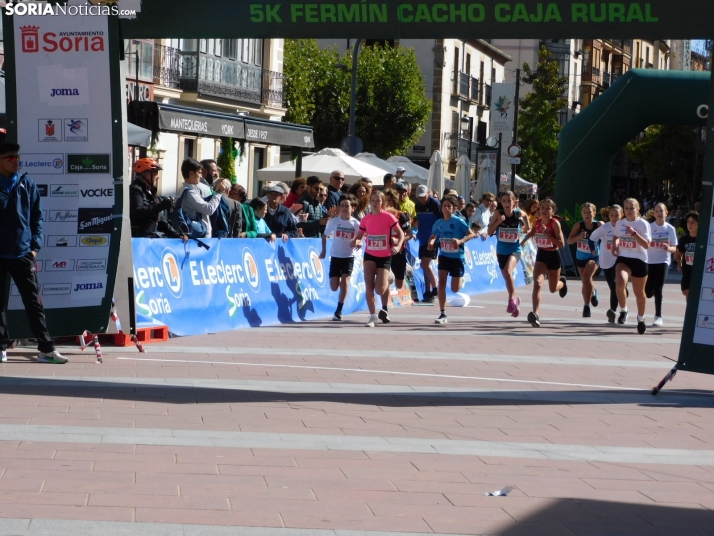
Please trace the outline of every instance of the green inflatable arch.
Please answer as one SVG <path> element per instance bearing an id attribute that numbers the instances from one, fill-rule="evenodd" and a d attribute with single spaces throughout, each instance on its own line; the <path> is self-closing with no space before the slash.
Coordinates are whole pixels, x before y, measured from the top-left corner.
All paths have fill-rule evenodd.
<path id="1" fill-rule="evenodd" d="M 628 72 L 564 127 L 560 134 L 556 188 L 556 202 L 560 211 L 567 209 L 572 211 L 576 203 L 593 202 L 599 207 L 607 205 L 610 195 L 611 169 L 614 156 L 626 143 L 634 138 L 647 127 L 654 124 L 706 126 L 710 90 L 711 72 L 701 72 L 665 71 L 636 69 Z"/>

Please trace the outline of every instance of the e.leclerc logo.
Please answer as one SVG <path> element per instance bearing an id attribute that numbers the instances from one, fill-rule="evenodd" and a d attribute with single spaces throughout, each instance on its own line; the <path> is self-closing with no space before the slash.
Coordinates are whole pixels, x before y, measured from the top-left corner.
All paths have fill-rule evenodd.
<path id="1" fill-rule="evenodd" d="M 315 280 L 322 288 L 325 283 L 326 279 L 326 275 L 323 264 L 316 249 L 310 246 L 309 251 L 309 260 L 311 265 Z"/>
<path id="2" fill-rule="evenodd" d="M 174 297 L 178 298 L 182 295 L 183 287 L 181 272 L 177 255 L 170 249 L 166 248 L 162 254 L 161 261 L 161 265 L 164 277 L 164 280 L 169 291 Z"/>
<path id="3" fill-rule="evenodd" d="M 256 292 L 260 289 L 260 279 L 258 265 L 251 251 L 247 247 L 243 251 L 243 263 L 245 278 L 252 290 Z"/>
<path id="4" fill-rule="evenodd" d="M 465 260 L 469 270 L 473 270 L 473 258 L 472 258 L 470 250 L 467 245 L 464 245 Z"/>

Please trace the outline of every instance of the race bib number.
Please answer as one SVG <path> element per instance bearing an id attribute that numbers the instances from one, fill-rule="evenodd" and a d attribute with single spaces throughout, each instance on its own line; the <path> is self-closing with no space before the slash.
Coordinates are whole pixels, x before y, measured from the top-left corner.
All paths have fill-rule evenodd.
<path id="1" fill-rule="evenodd" d="M 608 251 L 612 251 L 614 243 L 613 245 L 613 241 L 614 242 L 611 238 L 610 240 L 607 240 L 606 247 L 606 248 Z"/>
<path id="2" fill-rule="evenodd" d="M 350 227 L 338 227 L 335 232 L 335 238 L 339 239 L 351 241 L 355 238 L 355 233 L 354 228 Z"/>
<path id="3" fill-rule="evenodd" d="M 628 250 L 633 250 L 637 249 L 637 243 L 635 239 L 627 237 L 622 237 L 624 238 L 620 238 L 621 245 L 619 246 L 623 249 Z"/>
<path id="4" fill-rule="evenodd" d="M 579 240 L 577 243 L 577 250 L 584 253 L 591 254 L 592 252 L 588 240 Z"/>
<path id="5" fill-rule="evenodd" d="M 650 243 L 650 247 L 652 247 L 656 249 L 667 249 L 669 246 L 669 242 L 668 238 L 654 238 Z"/>
<path id="6" fill-rule="evenodd" d="M 517 229 L 507 228 L 499 228 L 498 239 L 499 241 L 507 243 L 515 243 L 519 240 L 519 235 Z"/>
<path id="7" fill-rule="evenodd" d="M 385 251 L 389 249 L 389 243 L 387 235 L 369 235 L 367 241 L 367 249 L 374 251 Z"/>
<path id="8" fill-rule="evenodd" d="M 459 247 L 454 245 L 453 239 L 445 238 L 440 238 L 440 248 L 443 252 L 454 253 L 459 251 Z"/>
<path id="9" fill-rule="evenodd" d="M 535 237 L 536 246 L 539 248 L 554 248 L 554 244 L 553 244 L 548 236 L 544 234 L 536 234 Z"/>
<path id="10" fill-rule="evenodd" d="M 685 252 L 685 263 L 688 265 L 693 265 L 694 259 L 694 252 L 690 252 L 689 251 Z"/>

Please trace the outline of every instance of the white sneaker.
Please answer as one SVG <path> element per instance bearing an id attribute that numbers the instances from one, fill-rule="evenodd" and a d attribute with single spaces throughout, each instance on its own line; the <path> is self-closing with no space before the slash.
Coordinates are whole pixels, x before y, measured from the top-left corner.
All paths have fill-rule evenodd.
<path id="1" fill-rule="evenodd" d="M 2 351 L 0 355 L 0 362 L 5 363 L 7 362 L 7 353 L 6 351 Z"/>
<path id="2" fill-rule="evenodd" d="M 61 355 L 58 351 L 55 350 L 51 352 L 41 352 L 38 357 L 38 363 L 60 364 L 64 364 L 68 362 L 68 359 Z"/>
<path id="3" fill-rule="evenodd" d="M 365 325 L 367 327 L 369 327 L 374 328 L 378 319 L 377 315 L 375 314 L 371 315 L 368 321 Z"/>
<path id="4" fill-rule="evenodd" d="M 663 318 L 658 316 L 655 316 L 653 321 L 652 326 L 658 327 L 662 327 L 663 325 Z"/>
<path id="5" fill-rule="evenodd" d="M 436 324 L 446 324 L 448 320 L 447 319 L 447 315 L 442 313 L 435 321 Z"/>

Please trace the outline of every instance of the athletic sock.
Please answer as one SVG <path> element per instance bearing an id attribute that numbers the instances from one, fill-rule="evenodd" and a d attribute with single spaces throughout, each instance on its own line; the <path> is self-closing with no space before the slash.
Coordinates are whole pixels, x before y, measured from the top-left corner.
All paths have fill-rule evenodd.
<path id="1" fill-rule="evenodd" d="M 621 312 L 625 312 L 626 313 L 628 312 L 628 308 L 626 307 L 622 308 L 621 307 Z"/>
<path id="2" fill-rule="evenodd" d="M 445 310 L 442 310 L 440 311 L 442 315 L 445 315 Z"/>
<path id="3" fill-rule="evenodd" d="M 342 311 L 342 310 L 344 303 L 342 302 L 338 302 L 337 308 L 336 311 L 339 315 Z"/>
<path id="4" fill-rule="evenodd" d="M 644 322 L 645 318 L 644 316 L 637 315 L 637 321 L 640 322 Z"/>
<path id="5" fill-rule="evenodd" d="M 386 312 L 388 312 L 388 307 L 387 305 L 383 305 L 382 307 L 382 311 L 383 310 Z"/>

